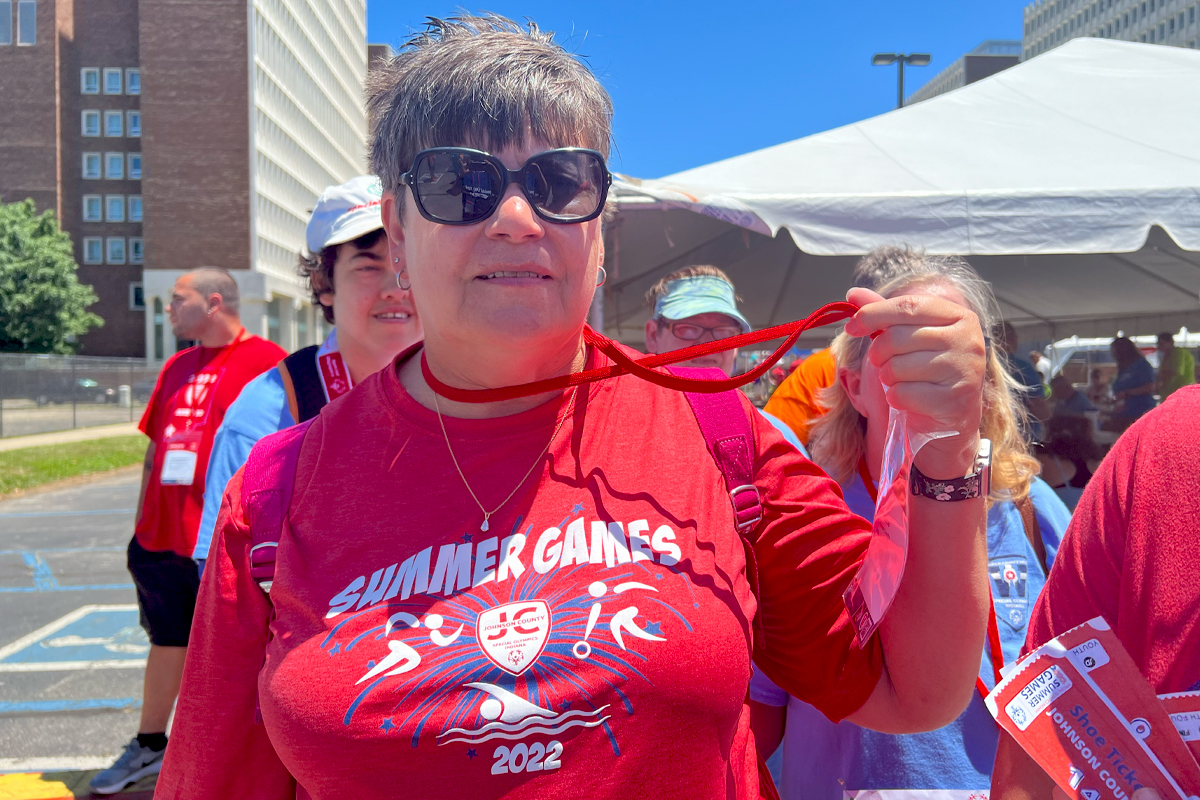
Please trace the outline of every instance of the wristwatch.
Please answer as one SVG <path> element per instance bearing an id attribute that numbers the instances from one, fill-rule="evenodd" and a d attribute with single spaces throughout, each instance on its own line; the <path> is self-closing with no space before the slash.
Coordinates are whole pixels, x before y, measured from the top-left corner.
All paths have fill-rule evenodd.
<path id="1" fill-rule="evenodd" d="M 973 472 L 963 478 L 948 480 L 937 480 L 929 478 L 920 472 L 915 463 L 911 464 L 910 473 L 911 493 L 915 496 L 922 496 L 941 502 L 951 502 L 986 497 L 990 492 L 990 469 L 992 446 L 990 439 L 982 438 L 975 458 Z"/>

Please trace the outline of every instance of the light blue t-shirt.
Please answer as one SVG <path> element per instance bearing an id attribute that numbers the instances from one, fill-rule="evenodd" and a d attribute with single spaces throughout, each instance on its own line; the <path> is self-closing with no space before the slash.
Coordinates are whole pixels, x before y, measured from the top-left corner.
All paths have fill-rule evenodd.
<path id="1" fill-rule="evenodd" d="M 786 441 L 793 445 L 801 454 L 808 458 L 809 454 L 794 432 L 788 425 L 778 418 L 760 409 L 757 409 L 759 414 L 769 422 L 782 434 Z"/>
<path id="2" fill-rule="evenodd" d="M 217 517 L 228 481 L 245 463 L 254 444 L 267 435 L 292 426 L 296 423 L 290 411 L 282 378 L 278 368 L 272 368 L 246 385 L 236 400 L 229 408 L 215 437 L 207 468 L 203 511 L 193 558 L 199 561 L 206 559 L 214 536 Z"/>
<path id="3" fill-rule="evenodd" d="M 952 724 L 932 732 L 897 736 L 868 730 L 845 721 L 835 725 L 812 706 L 788 695 L 755 668 L 750 688 L 750 698 L 766 705 L 787 707 L 781 769 L 771 769 L 784 800 L 841 800 L 844 790 L 885 789 L 988 789 L 998 740 L 998 729 L 976 691 L 968 707 Z M 1024 643 L 1029 614 L 1045 579 L 1025 532 L 1019 511 L 1013 502 L 996 503 L 989 511 L 987 529 L 990 582 L 1005 663 L 1015 661 Z M 1071 514 L 1044 480 L 1034 479 L 1030 495 L 1045 546 L 1048 563 L 1052 563 Z M 869 520 L 873 518 L 874 505 L 859 475 L 842 487 L 849 509 Z M 987 653 L 982 654 L 979 674 L 989 688 L 994 684 L 992 663 Z"/>

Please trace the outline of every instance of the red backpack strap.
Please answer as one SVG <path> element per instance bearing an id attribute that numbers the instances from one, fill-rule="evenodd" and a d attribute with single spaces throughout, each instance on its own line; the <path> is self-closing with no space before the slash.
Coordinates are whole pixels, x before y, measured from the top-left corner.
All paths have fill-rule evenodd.
<path id="1" fill-rule="evenodd" d="M 250 574 L 263 590 L 269 593 L 275 571 L 276 555 L 285 516 L 289 507 L 293 489 L 299 452 L 305 434 L 312 423 L 304 422 L 265 437 L 254 445 L 244 467 L 242 486 L 243 504 L 251 532 Z"/>
<path id="2" fill-rule="evenodd" d="M 761 495 L 754 483 L 755 442 L 752 427 L 737 389 L 718 393 L 684 393 L 696 418 L 709 451 L 725 482 L 733 508 L 735 527 L 745 547 L 749 580 L 756 599 L 759 595 L 758 573 L 754 547 L 754 534 L 763 518 Z M 671 372 L 687 378 L 703 378 L 724 377 L 720 370 L 670 367 Z M 755 615 L 755 629 L 759 636 L 763 635 L 760 614 Z"/>

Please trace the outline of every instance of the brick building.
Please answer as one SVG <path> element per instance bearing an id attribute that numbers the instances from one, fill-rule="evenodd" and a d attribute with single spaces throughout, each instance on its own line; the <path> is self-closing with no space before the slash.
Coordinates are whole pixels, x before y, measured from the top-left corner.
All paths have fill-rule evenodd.
<path id="1" fill-rule="evenodd" d="M 177 348 L 164 313 L 175 277 L 192 267 L 212 265 L 233 270 L 242 292 L 242 316 L 247 328 L 292 349 L 318 339 L 322 323 L 293 271 L 309 211 L 319 191 L 365 170 L 366 119 L 361 96 L 367 65 L 365 0 L 0 0 L 0 92 L 9 102 L 0 123 L 0 198 L 7 202 L 31 197 L 41 209 L 53 209 L 74 241 L 80 281 L 92 285 L 101 300 L 92 308 L 106 323 L 81 342 L 82 354 L 166 357 Z"/>

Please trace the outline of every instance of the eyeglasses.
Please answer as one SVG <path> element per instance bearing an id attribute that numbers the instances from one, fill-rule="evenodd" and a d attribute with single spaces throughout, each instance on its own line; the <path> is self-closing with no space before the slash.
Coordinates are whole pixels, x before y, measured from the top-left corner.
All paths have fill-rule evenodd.
<path id="1" fill-rule="evenodd" d="M 713 340 L 719 340 L 729 338 L 741 334 L 743 330 L 738 326 L 727 326 L 707 327 L 685 322 L 674 322 L 661 318 L 658 324 L 672 333 L 676 338 L 686 341 L 696 341 L 703 337 L 706 332 L 712 335 Z"/>
<path id="2" fill-rule="evenodd" d="M 516 183 L 530 203 L 537 216 L 548 222 L 562 224 L 580 223 L 596 218 L 603 209 L 612 178 L 601 153 L 583 148 L 559 148 L 533 155 L 519 170 L 510 170 L 496 157 L 483 151 L 458 147 L 437 147 L 418 152 L 409 170 L 401 176 L 401 182 L 411 188 L 419 212 L 428 221 L 449 225 L 467 225 L 481 222 L 495 213 L 510 183 Z"/>

